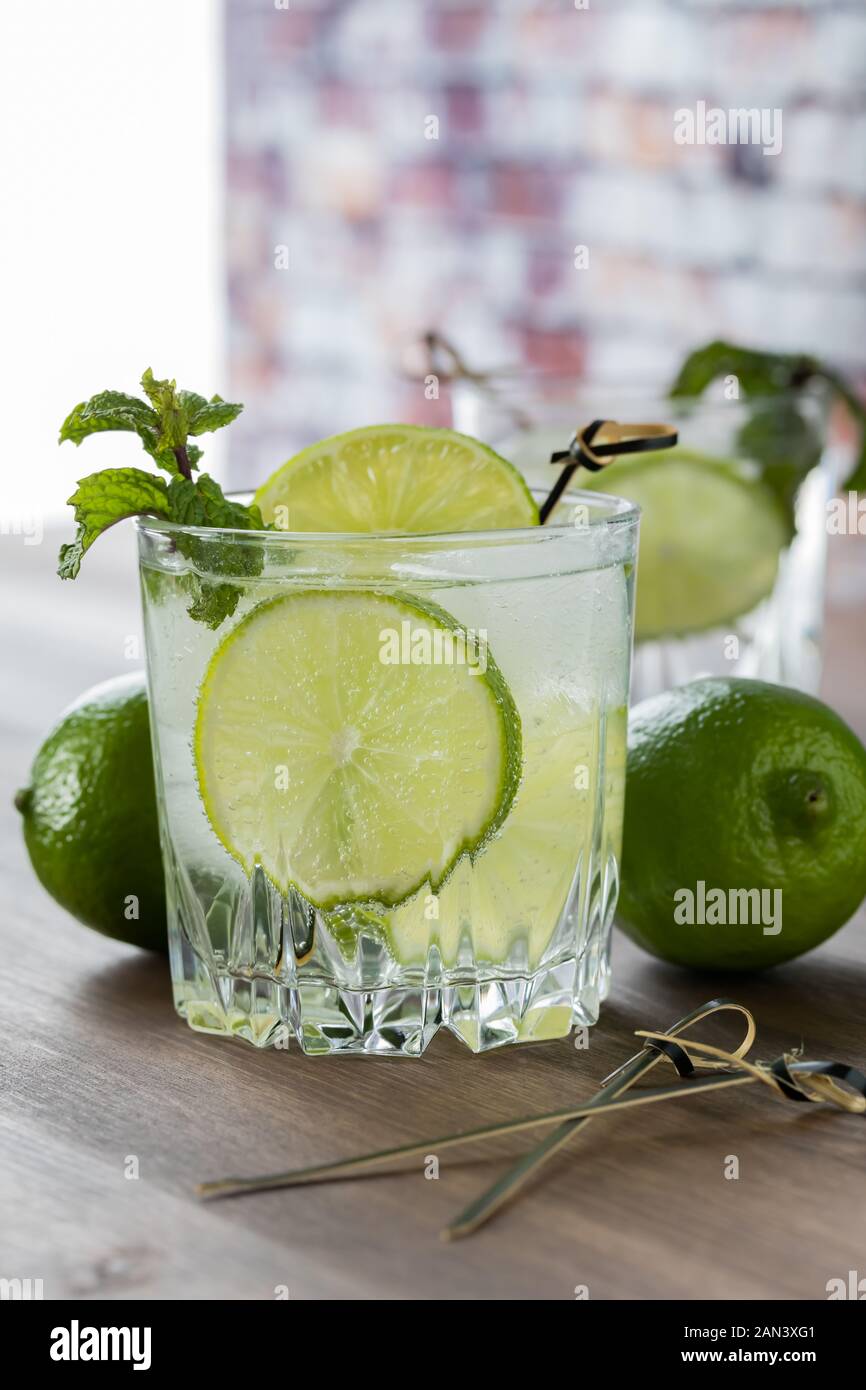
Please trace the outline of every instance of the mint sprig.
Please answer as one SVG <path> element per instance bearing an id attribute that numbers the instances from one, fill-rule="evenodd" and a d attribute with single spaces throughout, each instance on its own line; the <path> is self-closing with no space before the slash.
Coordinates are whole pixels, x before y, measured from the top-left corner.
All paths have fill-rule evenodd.
<path id="1" fill-rule="evenodd" d="M 848 381 L 834 368 L 805 353 L 787 354 L 753 350 L 722 340 L 716 340 L 694 351 L 686 358 L 670 391 L 673 397 L 698 397 L 715 379 L 731 375 L 736 377 L 746 395 L 769 397 L 798 391 L 814 380 L 823 380 L 845 405 L 860 432 L 859 447 L 853 470 L 843 487 L 855 490 L 866 489 L 866 405 Z M 749 433 L 740 443 L 751 446 L 758 461 L 767 464 L 772 482 L 778 478 L 782 499 L 790 502 L 790 492 L 820 456 L 821 442 L 814 437 L 814 428 L 802 413 L 781 400 L 763 405 L 761 423 L 747 422 L 743 429 Z M 782 468 L 782 455 L 787 459 L 787 477 L 773 471 Z"/>
<path id="2" fill-rule="evenodd" d="M 157 380 L 148 368 L 140 380 L 145 399 L 114 391 L 105 391 L 74 407 L 60 429 L 60 443 L 70 439 L 76 446 L 92 434 L 112 430 L 137 433 L 149 458 L 170 476 L 168 480 L 136 468 L 107 468 L 80 480 L 70 501 L 78 528 L 74 540 L 61 546 L 58 569 L 61 578 L 74 579 L 78 574 L 83 556 L 100 534 L 118 521 L 136 515 L 158 516 L 187 526 L 265 530 L 259 508 L 228 500 L 214 479 L 198 470 L 203 451 L 189 439 L 221 428 L 237 418 L 243 408 L 216 395 L 208 399 L 194 392 L 177 389 L 175 380 Z M 258 549 L 226 542 L 205 545 L 194 537 L 179 537 L 178 548 L 193 564 L 221 576 L 216 584 L 193 575 L 194 592 L 189 611 L 193 618 L 215 628 L 235 610 L 240 594 L 239 586 L 228 581 L 258 573 L 262 562 Z"/>

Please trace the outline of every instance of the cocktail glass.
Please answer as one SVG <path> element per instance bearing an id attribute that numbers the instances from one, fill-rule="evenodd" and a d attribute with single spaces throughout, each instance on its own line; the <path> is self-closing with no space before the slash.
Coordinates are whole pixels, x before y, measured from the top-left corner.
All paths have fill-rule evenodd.
<path id="1" fill-rule="evenodd" d="M 609 983 L 608 942 L 617 892 L 625 765 L 625 741 L 638 511 L 620 498 L 568 493 L 546 527 L 425 536 L 221 531 L 147 520 L 138 522 L 152 730 L 169 909 L 171 964 L 176 1008 L 194 1030 L 241 1038 L 260 1047 L 298 1044 L 305 1053 L 420 1054 L 442 1025 L 477 1052 L 509 1043 L 553 1038 L 595 1021 Z M 504 818 L 472 853 L 461 853 L 435 892 L 425 883 L 401 902 L 338 900 L 316 878 L 316 845 L 306 847 L 305 893 L 298 890 L 297 864 L 282 861 L 284 846 L 256 842 L 261 806 L 273 807 L 280 773 L 288 786 L 310 764 L 290 698 L 280 693 L 281 645 L 276 639 L 236 672 L 234 703 L 223 702 L 224 731 L 217 720 L 202 734 L 203 688 L 220 653 L 242 651 L 238 632 L 248 635 L 251 618 L 305 594 L 327 607 L 333 595 L 380 597 L 432 612 L 445 611 L 488 655 L 507 687 L 511 733 L 519 716 L 518 786 Z M 370 618 L 368 655 L 358 656 L 357 631 L 350 664 L 336 631 L 311 650 L 326 718 L 396 676 L 381 661 L 380 618 Z M 468 769 L 476 752 L 451 748 L 446 764 L 435 769 L 441 798 L 417 798 L 401 828 L 389 822 L 386 843 L 396 875 L 421 831 L 471 792 Z M 423 658 L 412 679 L 424 706 L 417 721 L 409 701 L 376 756 L 407 756 L 428 714 Z M 364 824 L 337 797 L 333 831 L 381 862 L 384 833 L 380 822 Z M 224 737 L 239 774 L 236 785 L 202 788 L 200 744 Z M 187 611 L 228 583 L 238 589 L 237 607 L 214 631 Z M 326 753 L 344 764 L 365 757 L 356 729 L 333 728 Z M 236 822 L 249 827 L 247 854 L 236 855 L 208 796 L 230 807 Z M 457 671 L 435 675 L 446 697 Z"/>
<path id="2" fill-rule="evenodd" d="M 633 702 L 703 675 L 735 675 L 788 684 L 816 694 L 820 681 L 828 503 L 837 486 L 832 455 L 824 450 L 829 399 L 820 386 L 764 398 L 676 400 L 642 392 L 595 388 L 544 372 L 494 378 L 482 385 L 462 380 L 454 385 L 454 428 L 484 440 L 520 468 L 532 486 L 549 486 L 557 468 L 549 463 L 551 451 L 564 449 L 574 431 L 596 418 L 669 421 L 679 432 L 679 448 L 658 456 L 659 466 L 648 483 L 645 458 L 598 476 L 599 485 L 616 494 L 619 485 L 642 506 L 641 564 L 638 575 L 631 695 Z"/>

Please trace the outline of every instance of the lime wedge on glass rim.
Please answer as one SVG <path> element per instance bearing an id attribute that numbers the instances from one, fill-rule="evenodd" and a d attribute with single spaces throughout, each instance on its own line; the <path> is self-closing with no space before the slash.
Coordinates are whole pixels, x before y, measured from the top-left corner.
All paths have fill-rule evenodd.
<path id="1" fill-rule="evenodd" d="M 623 456 L 599 473 L 577 470 L 572 486 L 616 494 L 638 505 L 642 511 L 634 637 L 643 640 L 701 632 L 729 623 L 754 609 L 774 588 L 781 551 L 790 539 L 790 527 L 774 494 L 758 476 L 753 476 L 744 464 L 683 449 Z"/>
<path id="2" fill-rule="evenodd" d="M 520 472 L 486 445 L 456 431 L 399 424 L 364 427 L 325 439 L 307 448 L 285 463 L 257 490 L 254 498 L 266 522 L 275 522 L 279 529 L 292 531 L 427 534 L 525 527 L 538 524 L 538 509 Z"/>
<path id="3" fill-rule="evenodd" d="M 463 854 L 477 852 L 508 816 L 521 776 L 521 729 L 517 708 L 491 654 L 473 662 L 469 646 L 459 659 L 462 628 L 444 609 L 413 597 L 369 590 L 303 589 L 258 605 L 237 624 L 213 654 L 199 693 L 193 746 L 200 793 L 213 830 L 229 854 L 250 874 L 258 864 L 281 893 L 294 888 L 319 909 L 365 900 L 395 906 L 428 882 L 435 891 Z M 419 650 L 455 641 L 454 660 L 420 664 L 382 659 L 407 623 Z"/>

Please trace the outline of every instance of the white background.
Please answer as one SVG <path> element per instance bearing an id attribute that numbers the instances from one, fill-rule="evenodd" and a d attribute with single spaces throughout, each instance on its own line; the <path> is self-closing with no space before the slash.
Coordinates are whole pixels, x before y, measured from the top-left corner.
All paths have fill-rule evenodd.
<path id="1" fill-rule="evenodd" d="M 58 427 L 74 403 L 106 387 L 134 392 L 144 367 L 207 395 L 228 392 L 223 363 L 220 172 L 222 131 L 220 4 L 213 0 L 48 0 L 4 0 L 0 10 L 0 298 L 5 362 L 2 366 L 2 458 L 0 462 L 0 522 L 6 533 L 36 516 L 48 522 L 59 518 L 76 479 L 106 465 L 148 465 L 134 436 L 106 435 L 57 448 Z M 208 436 L 204 468 L 218 472 L 219 446 Z"/>

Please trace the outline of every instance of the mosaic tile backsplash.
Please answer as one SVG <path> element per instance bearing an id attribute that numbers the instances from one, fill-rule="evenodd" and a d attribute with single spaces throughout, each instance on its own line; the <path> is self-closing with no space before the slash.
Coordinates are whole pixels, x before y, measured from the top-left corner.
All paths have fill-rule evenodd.
<path id="1" fill-rule="evenodd" d="M 830 356 L 862 379 L 866 371 L 866 12 L 860 3 L 675 3 L 671 0 L 506 0 L 485 4 L 400 0 L 225 0 L 227 215 L 231 388 L 249 407 L 231 434 L 233 482 L 241 484 L 271 468 L 296 447 L 328 432 L 387 417 L 446 423 L 448 396 L 432 403 L 401 371 L 408 345 L 430 326 L 453 338 L 473 363 L 549 365 L 599 382 L 666 383 L 687 347 L 716 335 Z M 712 112 L 759 108 L 766 118 L 764 143 L 710 143 Z M 675 129 L 683 109 L 694 114 L 696 143 L 679 143 Z M 771 133 L 781 149 L 764 154 Z"/>

